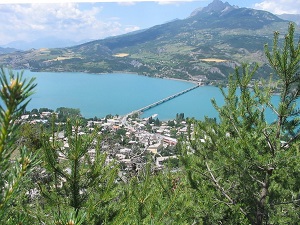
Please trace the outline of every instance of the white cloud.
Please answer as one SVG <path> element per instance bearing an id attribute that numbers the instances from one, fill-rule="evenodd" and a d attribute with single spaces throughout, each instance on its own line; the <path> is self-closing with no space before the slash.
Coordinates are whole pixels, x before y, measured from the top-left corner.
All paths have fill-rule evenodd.
<path id="1" fill-rule="evenodd" d="M 43 37 L 50 36 L 77 41 L 88 39 L 100 39 L 108 36 L 112 36 L 125 33 L 131 31 L 138 30 L 139 27 L 128 25 L 124 25 L 116 18 L 100 20 L 102 8 L 94 6 L 88 9 L 81 9 L 77 3 L 62 3 L 58 4 L 14 4 L 0 5 L 0 24 L 1 28 L 0 37 L 0 44 L 5 44 L 17 40 L 31 41 Z"/>
<path id="2" fill-rule="evenodd" d="M 126 33 L 132 32 L 141 29 L 137 26 L 133 25 L 130 25 L 125 28 Z"/>
<path id="3" fill-rule="evenodd" d="M 196 1 L 194 0 L 183 0 L 185 1 L 181 0 L 174 0 L 176 1 L 172 0 L 159 0 L 158 2 L 157 0 L 158 4 L 163 5 L 167 5 L 176 4 L 174 5 L 180 6 L 181 3 L 192 2 Z M 208 1 L 206 0 L 196 0 L 199 1 Z"/>
<path id="4" fill-rule="evenodd" d="M 255 9 L 259 9 L 264 10 L 271 12 L 275 14 L 285 14 L 283 13 L 292 14 L 300 14 L 300 1 L 298 0 L 265 0 L 260 3 L 256 3 L 254 6 Z"/>
<path id="5" fill-rule="evenodd" d="M 136 2 L 134 1 L 127 1 L 125 2 L 121 1 L 123 2 L 118 2 L 118 4 L 126 6 L 131 6 L 136 4 Z"/>

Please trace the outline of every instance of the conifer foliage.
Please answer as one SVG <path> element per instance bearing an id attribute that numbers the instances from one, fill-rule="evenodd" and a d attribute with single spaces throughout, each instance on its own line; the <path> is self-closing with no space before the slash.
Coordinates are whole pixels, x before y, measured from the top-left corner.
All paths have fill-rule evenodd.
<path id="1" fill-rule="evenodd" d="M 274 33 L 274 42 L 272 51 L 265 47 L 266 55 L 270 63 L 279 79 L 277 86 L 271 79 L 268 83 L 263 81 L 257 82 L 251 87 L 251 80 L 257 68 L 246 65 L 236 69 L 235 74 L 231 75 L 228 90 L 222 89 L 225 102 L 224 106 L 219 107 L 213 99 L 213 104 L 219 113 L 219 122 L 205 121 L 191 121 L 195 128 L 194 133 L 190 134 L 188 143 L 185 152 L 184 162 L 192 187 L 200 192 L 205 192 L 208 198 L 207 202 L 210 211 L 219 212 L 217 215 L 212 213 L 206 220 L 214 224 L 253 224 L 257 225 L 268 224 L 297 224 L 300 217 L 299 209 L 300 197 L 300 181 L 299 125 L 300 112 L 296 104 L 299 97 L 300 71 L 300 42 L 294 45 L 294 25 L 290 24 L 288 33 L 285 37 L 283 48 L 278 48 L 279 33 Z M 279 104 L 272 104 L 272 96 L 275 92 L 279 92 Z M 272 112 L 276 117 L 274 121 L 268 121 L 266 114 Z"/>
<path id="2" fill-rule="evenodd" d="M 46 170 L 46 173 L 50 175 L 51 179 L 49 183 L 40 183 L 40 188 L 43 200 L 46 204 L 45 209 L 40 213 L 42 221 L 52 221 L 53 224 L 67 224 L 71 221 L 75 224 L 103 224 L 110 220 L 115 211 L 113 207 L 113 202 L 117 196 L 116 191 L 116 183 L 118 168 L 116 164 L 112 162 L 107 162 L 107 154 L 101 151 L 101 137 L 96 131 L 91 134 L 80 134 L 81 121 L 77 119 L 72 122 L 69 118 L 64 129 L 66 142 L 58 139 L 58 132 L 52 132 L 52 138 L 45 134 L 42 148 L 43 154 L 43 165 Z M 50 217 L 43 217 L 50 212 L 56 212 Z"/>
<path id="3" fill-rule="evenodd" d="M 23 147 L 16 149 L 15 145 L 17 124 L 15 123 L 25 109 L 29 101 L 29 98 L 35 88 L 34 79 L 27 80 L 23 78 L 23 73 L 14 74 L 13 71 L 1 68 L 0 75 L 0 83 L 1 87 L 0 94 L 0 130 L 0 206 L 0 220 L 2 224 L 15 224 L 19 222 L 14 213 L 14 207 L 21 203 L 16 201 L 16 194 L 24 178 L 29 172 L 35 164 L 35 160 L 33 155 L 29 154 L 27 148 Z"/>
<path id="4" fill-rule="evenodd" d="M 120 203 L 120 211 L 113 224 L 135 224 L 139 225 L 144 224 L 192 224 L 194 221 L 194 216 L 190 216 L 193 212 L 192 193 L 187 184 L 184 174 L 180 172 L 174 173 L 167 169 L 159 172 L 151 170 L 150 164 L 147 164 L 136 176 L 131 179 L 129 183 L 124 185 L 122 189 L 123 194 Z"/>

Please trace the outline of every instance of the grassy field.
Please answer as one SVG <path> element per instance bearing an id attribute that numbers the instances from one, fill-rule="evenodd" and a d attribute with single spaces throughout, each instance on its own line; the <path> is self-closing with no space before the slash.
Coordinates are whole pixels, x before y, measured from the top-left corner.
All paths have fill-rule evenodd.
<path id="1" fill-rule="evenodd" d="M 125 57 L 130 55 L 127 53 L 119 53 L 112 55 L 115 57 L 121 57 L 119 58 Z"/>
<path id="2" fill-rule="evenodd" d="M 207 62 L 215 62 L 219 63 L 222 62 L 226 62 L 227 60 L 220 59 L 214 58 L 207 58 L 205 59 L 200 59 L 200 61 Z"/>

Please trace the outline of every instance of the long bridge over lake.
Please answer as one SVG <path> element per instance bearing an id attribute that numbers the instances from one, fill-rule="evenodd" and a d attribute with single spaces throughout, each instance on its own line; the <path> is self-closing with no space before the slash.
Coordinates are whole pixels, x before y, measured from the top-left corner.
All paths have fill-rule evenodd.
<path id="1" fill-rule="evenodd" d="M 137 113 L 139 114 L 144 112 L 145 111 L 157 106 L 168 101 L 177 97 L 193 90 L 199 87 L 200 86 L 199 84 L 197 85 L 185 90 L 170 96 L 158 101 L 148 105 L 144 107 L 134 111 L 128 114 L 127 116 L 130 115 Z"/>

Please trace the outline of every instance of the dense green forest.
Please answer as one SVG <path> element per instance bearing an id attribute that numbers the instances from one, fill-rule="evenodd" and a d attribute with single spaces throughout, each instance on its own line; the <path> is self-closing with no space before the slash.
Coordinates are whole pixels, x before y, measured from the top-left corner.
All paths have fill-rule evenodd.
<path id="1" fill-rule="evenodd" d="M 20 138 L 18 119 L 25 109 L 36 86 L 34 79 L 28 80 L 23 79 L 22 74 L 15 74 L 11 71 L 1 70 L 0 143 L 0 224 L 54 224 L 58 225 L 85 224 L 249 224 L 257 225 L 268 224 L 298 224 L 300 217 L 300 154 L 299 150 L 300 112 L 296 103 L 300 93 L 300 41 L 295 42 L 294 25 L 290 24 L 283 46 L 278 44 L 279 33 L 275 31 L 273 47 L 265 46 L 265 54 L 278 80 L 259 80 L 253 85 L 253 78 L 258 67 L 245 64 L 235 69 L 235 73 L 230 75 L 228 89 L 221 89 L 226 103 L 220 108 L 213 99 L 212 103 L 219 113 L 219 120 L 207 118 L 203 121 L 189 120 L 189 132 L 187 137 L 182 137 L 176 148 L 180 150 L 179 163 L 176 169 L 167 166 L 164 170 L 154 171 L 149 162 L 141 170 L 132 172 L 130 179 L 124 181 L 119 177 L 120 165 L 113 161 L 107 162 L 107 152 L 102 150 L 101 142 L 102 136 L 95 131 L 85 135 L 79 135 L 80 120 L 71 117 L 60 129 L 64 130 L 68 139 L 68 147 L 63 150 L 60 142 L 55 139 L 55 132 L 59 129 L 54 126 L 38 131 L 38 144 Z M 277 116 L 273 123 L 266 122 L 266 114 L 271 111 Z M 275 92 L 280 95 L 280 105 L 273 105 L 271 99 Z M 96 150 L 94 160 L 89 157 L 88 150 L 91 146 Z M 65 108 L 60 108 L 59 114 L 65 117 Z"/>

